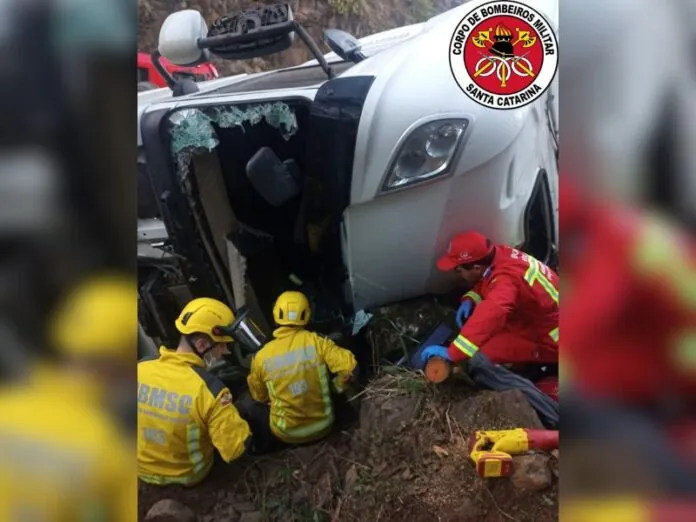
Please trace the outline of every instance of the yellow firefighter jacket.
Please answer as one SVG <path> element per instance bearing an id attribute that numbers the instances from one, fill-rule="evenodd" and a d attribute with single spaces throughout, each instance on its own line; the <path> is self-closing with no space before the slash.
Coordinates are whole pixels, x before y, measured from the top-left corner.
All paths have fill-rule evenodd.
<path id="1" fill-rule="evenodd" d="M 230 392 L 220 380 L 205 371 L 203 359 L 192 353 L 180 353 L 161 347 L 159 356 L 141 360 L 138 365 L 138 475 L 141 480 L 154 484 L 170 484 L 195 485 L 205 478 L 212 467 L 215 446 L 225 462 L 231 462 L 243 454 L 250 439 L 250 429 L 233 404 Z"/>
<path id="2" fill-rule="evenodd" d="M 118 423 L 109 416 L 102 400 L 104 390 L 97 382 L 63 374 L 57 368 L 44 367 L 36 368 L 27 382 L 0 388 L 0 520 L 10 521 L 27 520 L 49 520 L 55 522 L 71 522 L 81 520 L 111 520 L 115 522 L 129 522 L 137 519 L 137 484 L 130 446 Z"/>
<path id="3" fill-rule="evenodd" d="M 351 374 L 357 365 L 354 355 L 349 351 L 336 345 L 333 341 L 301 328 L 281 327 L 274 331 L 274 339 L 267 343 L 254 357 L 248 383 L 252 399 L 261 402 L 270 402 L 271 415 L 270 426 L 274 435 L 285 442 L 294 443 L 308 442 L 320 439 L 330 432 L 334 419 L 331 391 L 330 373 L 339 374 L 334 382 L 341 392 L 340 385 L 346 376 Z"/>

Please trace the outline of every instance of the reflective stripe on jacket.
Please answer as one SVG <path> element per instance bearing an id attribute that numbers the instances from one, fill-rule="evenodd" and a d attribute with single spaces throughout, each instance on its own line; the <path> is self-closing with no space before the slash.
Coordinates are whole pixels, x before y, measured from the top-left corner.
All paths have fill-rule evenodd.
<path id="1" fill-rule="evenodd" d="M 251 433 L 247 422 L 242 419 L 232 402 L 232 397 L 226 386 L 218 379 L 205 371 L 203 359 L 192 353 L 181 353 L 161 347 L 160 357 L 138 362 L 138 475 L 141 480 L 154 484 L 170 484 L 193 485 L 205 478 L 213 464 L 214 448 L 217 448 L 224 461 L 231 462 L 245 453 L 245 445 Z"/>
<path id="2" fill-rule="evenodd" d="M 0 450 L 2 464 L 0 468 L 0 520 L 49 520 L 55 522 L 75 522 L 81 520 L 108 520 L 116 522 L 129 522 L 137 519 L 136 479 L 131 447 L 119 424 L 110 417 L 101 383 L 47 366 L 35 368 L 25 382 L 7 384 L 0 392 Z"/>
<path id="3" fill-rule="evenodd" d="M 252 398 L 261 402 L 270 402 L 271 416 L 271 430 L 281 440 L 292 443 L 305 442 L 319 439 L 330 432 L 334 419 L 331 391 L 331 374 L 345 375 L 352 373 L 358 363 L 351 352 L 338 346 L 331 340 L 301 328 L 281 327 L 274 331 L 274 339 L 265 345 L 254 357 L 248 383 Z"/>
<path id="4" fill-rule="evenodd" d="M 449 357 L 456 362 L 470 358 L 494 336 L 504 329 L 532 331 L 534 339 L 541 349 L 557 353 L 559 334 L 559 278 L 555 272 L 531 256 L 509 247 L 497 244 L 493 263 L 482 280 L 469 292 L 463 296 L 476 302 L 477 297 L 481 299 L 476 305 L 472 314 L 448 349 Z M 529 354 L 530 360 L 534 360 L 534 354 Z"/>
<path id="5" fill-rule="evenodd" d="M 582 212 L 582 219 L 570 240 L 584 246 L 563 259 L 573 280 L 564 314 L 564 355 L 561 384 L 567 387 L 569 379 L 575 391 L 599 401 L 609 398 L 616 401 L 660 408 L 673 398 L 696 396 L 696 386 L 696 244 L 686 231 L 658 216 L 637 211 L 618 205 L 603 204 Z"/>

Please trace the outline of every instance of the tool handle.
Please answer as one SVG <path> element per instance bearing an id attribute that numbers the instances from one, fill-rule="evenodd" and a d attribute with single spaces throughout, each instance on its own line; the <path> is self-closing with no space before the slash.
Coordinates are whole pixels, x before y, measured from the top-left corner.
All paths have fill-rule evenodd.
<path id="1" fill-rule="evenodd" d="M 546 451 L 550 451 L 559 448 L 559 430 L 525 430 L 527 433 L 529 449 L 536 449 Z"/>
<path id="2" fill-rule="evenodd" d="M 528 436 L 525 429 L 518 428 L 517 429 L 501 430 L 481 430 L 473 432 L 468 439 L 468 449 L 470 453 L 473 451 L 481 451 L 483 447 L 488 446 L 492 447 L 502 440 L 512 437 L 521 442 L 524 441 L 525 445 Z"/>

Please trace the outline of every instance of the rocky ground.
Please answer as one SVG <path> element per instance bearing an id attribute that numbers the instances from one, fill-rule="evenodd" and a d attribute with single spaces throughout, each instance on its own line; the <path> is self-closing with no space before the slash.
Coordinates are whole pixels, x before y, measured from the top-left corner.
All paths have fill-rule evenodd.
<path id="1" fill-rule="evenodd" d="M 499 393 L 474 391 L 462 380 L 436 386 L 426 383 L 421 374 L 385 368 L 381 377 L 374 380 L 352 401 L 359 409 L 359 423 L 316 445 L 288 450 L 269 456 L 243 459 L 233 464 L 216 466 L 208 480 L 195 489 L 140 487 L 139 519 L 150 522 L 283 521 L 331 522 L 388 521 L 436 521 L 541 522 L 558 520 L 557 478 L 558 474 L 558 455 L 535 454 L 516 458 L 515 475 L 509 479 L 482 479 L 477 476 L 466 452 L 466 440 L 475 429 L 500 429 L 517 427 L 542 428 L 540 421 L 523 396 L 517 391 Z"/>

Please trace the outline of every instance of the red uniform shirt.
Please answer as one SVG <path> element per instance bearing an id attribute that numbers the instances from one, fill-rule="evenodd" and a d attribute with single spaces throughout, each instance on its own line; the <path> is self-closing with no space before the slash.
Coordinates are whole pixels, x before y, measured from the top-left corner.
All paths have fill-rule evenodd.
<path id="1" fill-rule="evenodd" d="M 558 363 L 559 294 L 558 290 L 559 278 L 555 272 L 533 257 L 507 246 L 498 245 L 492 265 L 486 272 L 483 279 L 464 297 L 478 302 L 471 316 L 462 328 L 460 334 L 449 346 L 448 353 L 453 362 L 458 362 L 474 355 L 479 349 L 491 358 L 494 363 L 522 363 L 527 362 Z"/>
<path id="2" fill-rule="evenodd" d="M 571 281 L 563 312 L 564 346 L 561 373 L 584 395 L 597 398 L 615 398 L 631 403 L 658 403 L 667 398 L 681 397 L 696 392 L 696 247 L 686 236 L 677 234 L 673 227 L 651 217 L 610 206 L 596 206 L 576 213 L 574 225 L 563 230 L 564 246 L 564 263 L 568 271 L 563 281 Z"/>

